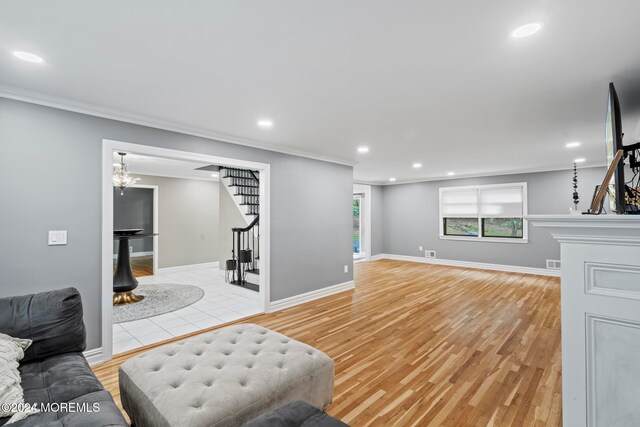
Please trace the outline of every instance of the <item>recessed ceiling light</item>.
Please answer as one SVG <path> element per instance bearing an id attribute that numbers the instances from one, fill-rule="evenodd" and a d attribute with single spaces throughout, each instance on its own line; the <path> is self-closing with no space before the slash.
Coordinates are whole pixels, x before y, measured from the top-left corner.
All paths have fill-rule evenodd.
<path id="1" fill-rule="evenodd" d="M 219 175 L 219 173 L 213 173 L 212 172 L 211 177 L 217 178 Z"/>
<path id="2" fill-rule="evenodd" d="M 455 174 L 455 172 L 451 171 L 446 173 L 448 174 L 446 175 L 450 176 L 454 176 Z"/>
<path id="3" fill-rule="evenodd" d="M 394 177 L 392 177 L 390 178 L 389 179 L 390 182 L 395 182 L 396 180 L 396 178 Z"/>
<path id="4" fill-rule="evenodd" d="M 359 148 L 357 149 L 359 153 L 365 153 L 369 152 L 369 147 L 365 146 L 359 146 L 361 147 L 357 147 Z"/>
<path id="5" fill-rule="evenodd" d="M 581 144 L 581 143 L 577 141 L 573 141 L 566 144 L 566 147 L 569 148 L 575 148 L 580 146 Z"/>
<path id="6" fill-rule="evenodd" d="M 262 128 L 269 128 L 273 127 L 273 121 L 269 119 L 260 119 L 259 121 L 258 119 L 257 125 Z"/>
<path id="7" fill-rule="evenodd" d="M 420 163 L 414 163 L 412 166 L 413 168 L 418 169 L 422 167 L 422 164 Z"/>
<path id="8" fill-rule="evenodd" d="M 41 57 L 32 53 L 21 51 L 16 51 L 12 53 L 14 54 L 13 55 L 21 60 L 33 63 L 43 63 L 44 59 Z"/>
<path id="9" fill-rule="evenodd" d="M 583 163 L 587 160 L 584 158 L 577 158 L 573 160 L 575 161 L 573 162 L 578 163 Z"/>
<path id="10" fill-rule="evenodd" d="M 533 23 L 529 23 L 521 26 L 517 28 L 512 32 L 512 36 L 516 38 L 522 38 L 530 36 L 538 32 L 543 26 L 539 23 L 535 22 Z"/>

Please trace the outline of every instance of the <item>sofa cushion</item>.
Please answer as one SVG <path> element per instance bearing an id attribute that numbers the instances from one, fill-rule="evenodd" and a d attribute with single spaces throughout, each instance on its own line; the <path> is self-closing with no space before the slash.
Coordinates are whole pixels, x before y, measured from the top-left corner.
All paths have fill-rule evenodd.
<path id="1" fill-rule="evenodd" d="M 32 411 L 19 410 L 18 408 L 6 408 L 6 405 L 19 405 L 25 403 L 19 370 L 19 361 L 23 359 L 25 350 L 31 345 L 31 341 L 26 339 L 19 339 L 0 333 L 0 417 L 11 417 L 8 423 L 12 423 L 28 416 Z"/>
<path id="2" fill-rule="evenodd" d="M 94 375 L 86 360 L 81 353 L 70 353 L 51 357 L 46 359 L 21 365 L 20 372 L 24 393 L 25 403 L 55 403 L 67 402 L 89 393 L 104 390 L 103 386 Z"/>
<path id="3" fill-rule="evenodd" d="M 321 410 L 302 401 L 295 401 L 280 407 L 258 417 L 242 425 L 242 427 L 349 427 L 348 425 L 337 419 L 330 416 Z"/>
<path id="4" fill-rule="evenodd" d="M 72 352 L 83 352 L 86 347 L 86 337 L 80 293 L 74 288 L 64 289 L 30 295 L 0 298 L 0 332 L 17 338 L 30 339 L 34 342 L 25 353 L 24 362 L 41 359 L 54 355 Z"/>

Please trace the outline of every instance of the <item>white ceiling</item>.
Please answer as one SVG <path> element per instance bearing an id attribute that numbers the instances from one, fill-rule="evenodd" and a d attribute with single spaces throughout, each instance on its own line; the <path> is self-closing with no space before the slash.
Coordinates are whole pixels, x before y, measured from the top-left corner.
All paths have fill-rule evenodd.
<path id="1" fill-rule="evenodd" d="M 210 165 L 207 163 L 202 163 L 172 159 L 147 156 L 132 153 L 128 153 L 123 159 L 130 174 L 147 175 L 188 179 L 194 179 L 212 181 L 219 181 L 219 174 L 212 176 L 213 172 L 209 171 L 195 170 L 198 168 Z M 120 164 L 122 158 L 114 151 L 113 156 L 114 167 Z M 144 176 L 138 184 L 145 184 Z"/>
<path id="2" fill-rule="evenodd" d="M 639 0 L 487 1 L 366 1 L 362 0 L 270 1 L 223 0 L 182 2 L 158 0 L 88 2 L 83 0 L 33 1 L 0 1 L 0 84 L 15 93 L 25 90 L 178 125 L 199 132 L 266 146 L 357 162 L 354 174 L 358 181 L 385 182 L 391 175 L 402 181 L 443 178 L 449 170 L 460 176 L 569 167 L 574 157 L 585 157 L 588 165 L 604 164 L 604 122 L 608 81 L 615 81 L 621 99 L 627 144 L 640 139 L 640 24 Z M 514 27 L 533 21 L 545 23 L 537 35 L 520 40 L 509 36 Z M 10 54 L 17 49 L 37 53 L 45 58 L 45 64 L 22 63 Z M 271 118 L 276 125 L 267 130 L 256 127 L 258 118 Z M 584 145 L 569 151 L 563 145 L 577 139 Z M 359 144 L 371 147 L 369 154 L 357 154 Z M 411 169 L 413 161 L 423 162 L 423 169 Z"/>

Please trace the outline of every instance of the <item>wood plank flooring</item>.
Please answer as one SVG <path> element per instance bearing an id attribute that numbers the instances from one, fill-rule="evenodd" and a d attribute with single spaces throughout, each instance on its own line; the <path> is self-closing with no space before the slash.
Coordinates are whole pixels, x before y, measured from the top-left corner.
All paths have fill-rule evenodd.
<path id="1" fill-rule="evenodd" d="M 131 257 L 130 259 L 132 271 L 135 277 L 141 277 L 153 275 L 153 255 L 147 255 L 149 256 Z M 116 265 L 116 261 L 114 258 L 113 265 L 113 271 L 115 272 Z"/>
<path id="2" fill-rule="evenodd" d="M 312 345 L 332 357 L 336 363 L 334 399 L 327 412 L 354 426 L 561 426 L 560 291 L 557 278 L 386 260 L 355 264 L 356 289 L 271 314 L 254 316 L 248 320 Z M 119 403 L 117 368 L 124 360 L 152 346 L 120 356 L 93 369 Z"/>

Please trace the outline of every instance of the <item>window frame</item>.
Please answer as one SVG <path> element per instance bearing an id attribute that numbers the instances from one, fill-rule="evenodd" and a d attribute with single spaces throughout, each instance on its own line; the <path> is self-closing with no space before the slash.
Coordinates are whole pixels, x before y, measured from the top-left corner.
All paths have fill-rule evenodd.
<path id="1" fill-rule="evenodd" d="M 517 243 L 515 244 L 528 243 L 528 222 L 525 218 L 528 214 L 528 195 L 526 182 L 514 182 L 516 183 L 493 184 L 465 186 L 439 187 L 439 238 L 443 240 L 475 241 L 484 242 Z M 477 199 L 478 207 L 477 222 L 478 220 L 478 236 L 466 236 L 448 235 L 444 234 L 444 222 L 445 218 L 443 215 L 443 193 L 448 191 L 476 189 L 478 192 L 482 189 L 492 189 L 510 187 L 516 187 L 518 186 L 522 188 L 523 201 L 522 204 L 523 233 L 522 238 L 514 237 L 485 237 L 483 234 L 483 219 L 488 218 L 500 218 L 498 217 L 481 216 L 480 199 Z M 456 216 L 452 216 L 448 218 L 456 218 Z"/>

